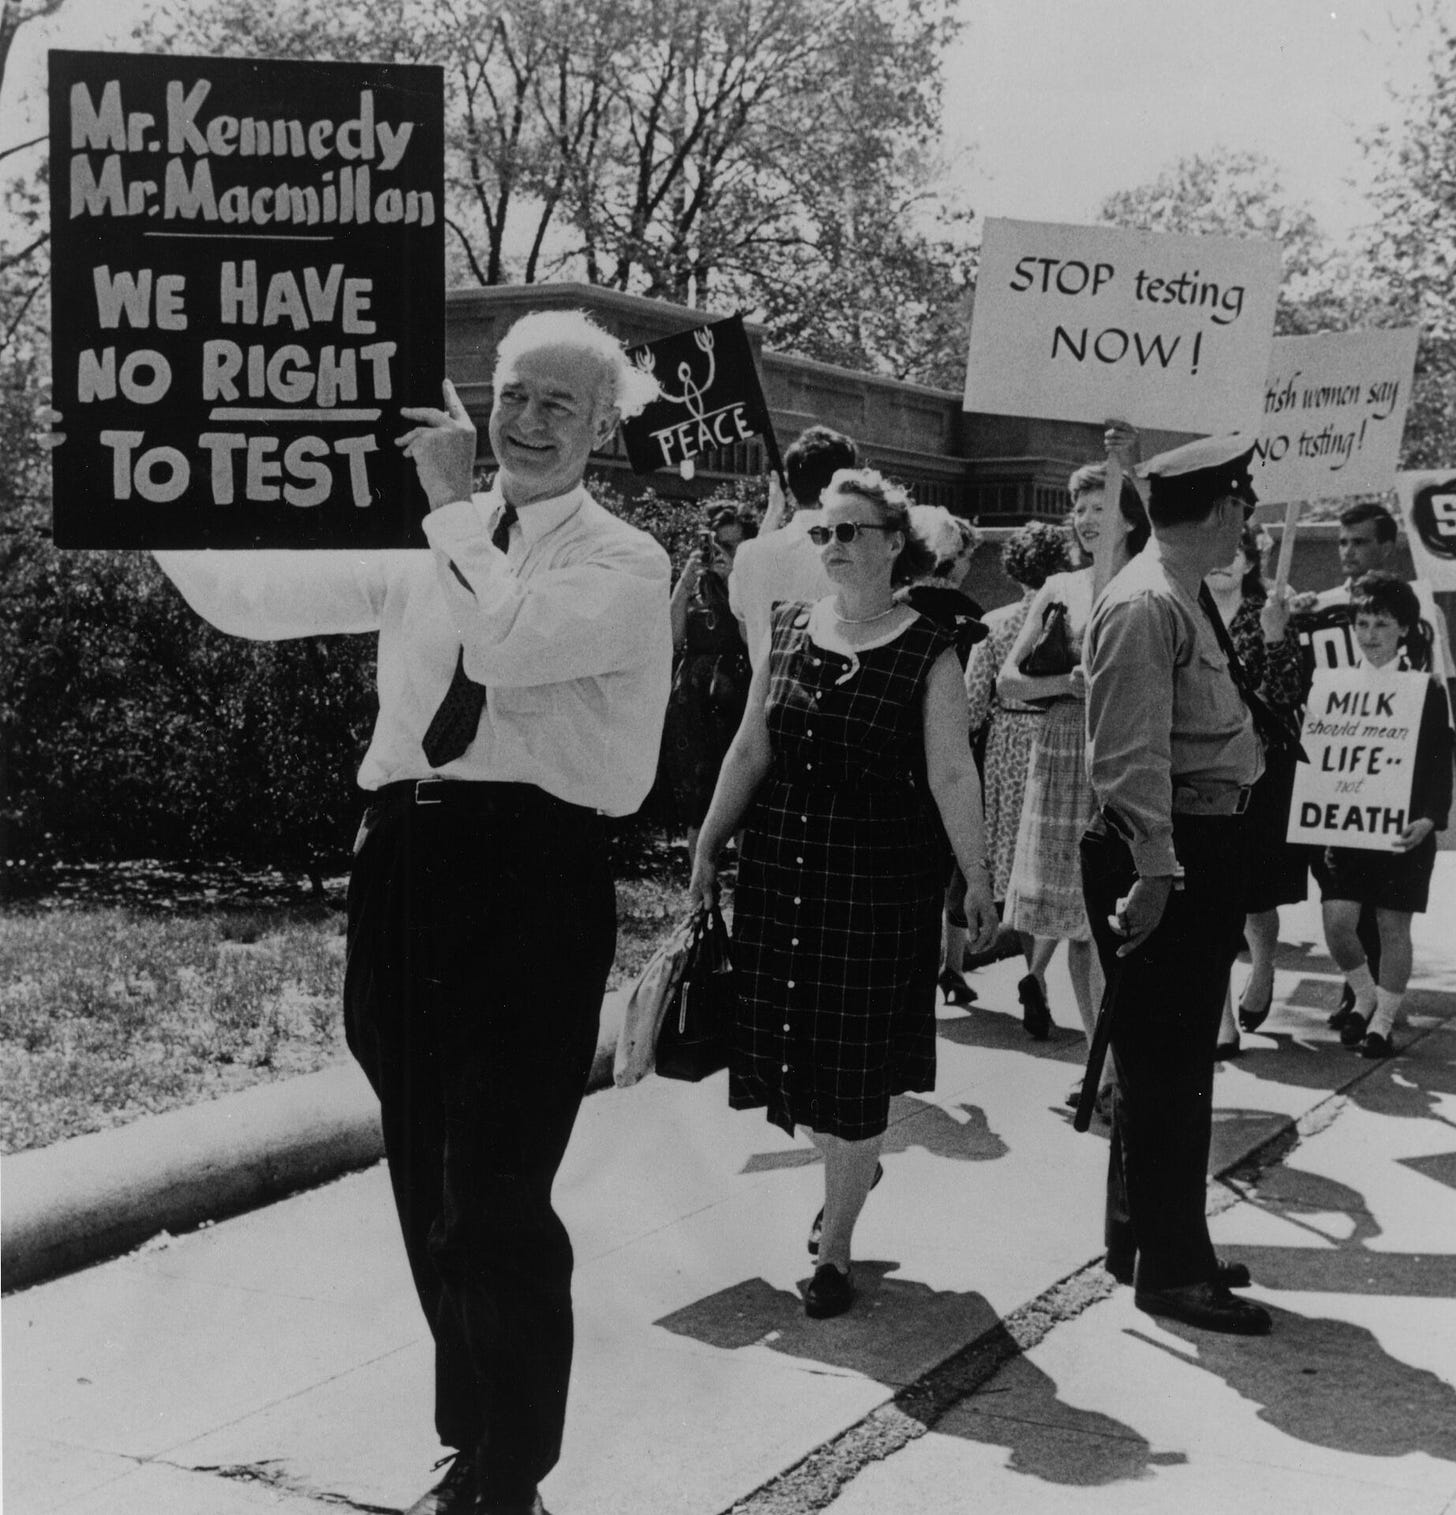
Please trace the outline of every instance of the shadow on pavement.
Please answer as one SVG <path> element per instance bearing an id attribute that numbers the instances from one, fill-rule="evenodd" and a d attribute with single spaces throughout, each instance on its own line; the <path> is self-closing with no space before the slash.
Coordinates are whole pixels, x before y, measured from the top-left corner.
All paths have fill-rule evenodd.
<path id="1" fill-rule="evenodd" d="M 749 1279 L 706 1297 L 655 1322 L 661 1328 L 720 1349 L 737 1350 L 756 1345 L 793 1357 L 860 1374 L 895 1388 L 912 1381 L 944 1357 L 946 1341 L 969 1342 L 1000 1325 L 997 1313 L 981 1294 L 934 1290 L 924 1283 L 895 1279 L 898 1261 L 856 1260 L 853 1275 L 860 1296 L 846 1314 L 825 1321 L 805 1316 L 801 1293 L 810 1280 L 806 1275 L 798 1293 L 777 1289 L 762 1278 Z"/>
<path id="2" fill-rule="evenodd" d="M 1007 1469 L 1052 1484 L 1086 1488 L 1146 1478 L 1149 1468 L 1187 1462 L 1184 1453 L 1153 1452 L 1148 1440 L 1128 1425 L 1100 1412 L 1066 1404 L 1059 1399 L 1055 1380 L 1028 1359 L 1018 1355 L 935 1424 L 935 1433 L 1007 1449 Z"/>
<path id="3" fill-rule="evenodd" d="M 1358 1190 L 1327 1176 L 1311 1173 L 1280 1163 L 1248 1185 L 1233 1177 L 1225 1182 L 1248 1203 L 1309 1234 L 1310 1246 L 1239 1245 L 1230 1251 L 1248 1265 L 1259 1286 L 1301 1294 L 1319 1292 L 1413 1298 L 1456 1298 L 1456 1256 L 1449 1253 L 1407 1253 L 1379 1250 L 1372 1246 L 1382 1231 Z M 1456 1188 L 1456 1152 L 1435 1157 L 1406 1159 L 1408 1165 Z"/>
<path id="4" fill-rule="evenodd" d="M 933 1155 L 959 1161 L 991 1161 L 1005 1156 L 1009 1149 L 1001 1137 L 991 1130 L 985 1112 L 977 1106 L 963 1103 L 956 1106 L 965 1118 L 959 1121 L 945 1108 L 902 1096 L 893 1098 L 881 1155 L 891 1156 L 920 1148 Z M 799 1168 L 819 1164 L 819 1151 L 807 1146 L 753 1154 L 739 1171 L 749 1173 Z"/>
<path id="5" fill-rule="evenodd" d="M 936 1022 L 937 1036 L 960 1045 L 997 1050 L 1021 1051 L 1031 1056 L 1078 1064 L 1085 1062 L 1087 1043 L 1082 1030 L 1055 1025 L 1048 1040 L 1039 1042 L 1029 1037 L 1020 1018 L 1020 1012 L 1004 1013 L 979 1006 L 972 1006 L 960 1014 L 941 1014 Z"/>
<path id="6" fill-rule="evenodd" d="M 1447 1109 L 1451 1095 L 1456 1095 L 1456 1037 L 1447 1034 L 1444 1022 L 1451 1010 L 1449 997 L 1416 991 L 1407 1000 L 1409 1010 L 1418 1023 L 1400 1028 L 1394 1034 L 1396 1057 L 1375 1063 L 1363 1059 L 1321 1026 L 1317 1039 L 1311 1039 L 1308 1032 L 1286 1030 L 1281 1026 L 1247 1040 L 1237 1066 L 1254 1077 L 1299 1088 L 1337 1090 L 1364 1111 L 1405 1119 L 1434 1119 L 1453 1123 Z"/>
<path id="7" fill-rule="evenodd" d="M 1260 1406 L 1259 1418 L 1285 1434 L 1310 1444 L 1353 1454 L 1393 1457 L 1419 1452 L 1446 1462 L 1456 1461 L 1456 1389 L 1434 1374 L 1389 1356 L 1369 1329 L 1346 1321 L 1301 1315 L 1271 1306 L 1274 1323 L 1272 1335 L 1255 1339 L 1227 1337 L 1165 1321 L 1160 1325 L 1196 1349 L 1198 1367 L 1218 1376 L 1243 1398 Z M 1131 1333 L 1170 1354 L 1174 1350 L 1139 1331 Z"/>

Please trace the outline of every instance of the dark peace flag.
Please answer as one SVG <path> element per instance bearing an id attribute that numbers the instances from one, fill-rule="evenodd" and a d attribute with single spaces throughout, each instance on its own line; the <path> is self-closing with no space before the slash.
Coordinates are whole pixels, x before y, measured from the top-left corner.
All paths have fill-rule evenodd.
<path id="1" fill-rule="evenodd" d="M 55 542 L 66 548 L 422 547 L 427 500 L 398 446 L 401 406 L 433 402 L 444 370 L 443 72 L 430 66 L 179 57 L 55 50 L 50 53 L 53 398 L 65 441 L 52 452 Z"/>
<path id="2" fill-rule="evenodd" d="M 734 445 L 756 435 L 762 436 L 775 472 L 783 471 L 751 346 L 740 314 L 628 349 L 632 362 L 658 379 L 663 395 L 622 426 L 632 470 L 639 475 L 692 462 L 706 452 Z"/>

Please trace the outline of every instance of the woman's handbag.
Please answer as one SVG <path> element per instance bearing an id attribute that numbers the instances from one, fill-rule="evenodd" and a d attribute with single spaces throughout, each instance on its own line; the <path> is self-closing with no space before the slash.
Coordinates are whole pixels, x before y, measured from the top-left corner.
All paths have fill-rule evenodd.
<path id="1" fill-rule="evenodd" d="M 628 992 L 614 1060 L 613 1075 L 615 1086 L 626 1088 L 638 1083 L 652 1068 L 656 1043 L 669 1001 L 674 998 L 685 964 L 696 917 L 689 916 L 679 924 L 651 957 L 636 982 Z"/>
<path id="2" fill-rule="evenodd" d="M 716 903 L 710 910 L 699 910 L 692 918 L 683 968 L 667 1001 L 656 1042 L 655 1067 L 659 1076 L 697 1082 L 727 1066 L 736 1002 L 727 928 Z"/>
<path id="3" fill-rule="evenodd" d="M 1059 601 L 1053 601 L 1044 609 L 1042 626 L 1032 647 L 1018 665 L 1021 673 L 1030 677 L 1048 677 L 1070 673 L 1079 661 L 1072 646 L 1068 624 L 1067 607 Z"/>

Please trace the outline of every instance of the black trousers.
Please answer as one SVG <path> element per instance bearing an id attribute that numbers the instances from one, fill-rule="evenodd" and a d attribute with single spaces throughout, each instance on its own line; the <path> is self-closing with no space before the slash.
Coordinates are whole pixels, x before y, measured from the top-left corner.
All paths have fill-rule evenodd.
<path id="1" fill-rule="evenodd" d="M 1122 942 L 1107 922 L 1137 877 L 1127 845 L 1099 819 L 1081 841 L 1083 882 L 1089 920 L 1105 974 L 1118 977 L 1111 1047 L 1116 1075 L 1107 1195 L 1106 1242 L 1110 1256 L 1135 1261 L 1138 1288 L 1158 1289 L 1211 1280 L 1216 1262 L 1206 1223 L 1206 1179 L 1210 1141 L 1215 1042 L 1230 968 L 1239 949 L 1244 917 L 1244 826 L 1240 817 L 1174 817 L 1175 851 L 1185 870 L 1184 887 L 1171 894 L 1161 923 L 1140 949 L 1119 961 L 1115 953 Z"/>
<path id="2" fill-rule="evenodd" d="M 379 1095 L 389 1172 L 413 1279 L 436 1345 L 436 1427 L 445 1446 L 478 1451 L 487 1498 L 526 1502 L 559 1456 L 573 1345 L 571 1244 L 551 1201 L 551 1189 L 577 1114 L 594 1053 L 602 996 L 615 949 L 615 902 L 598 817 L 526 785 L 459 784 L 445 803 L 416 805 L 409 785 L 371 805 L 360 833 L 349 890 L 345 1014 L 349 1046 Z"/>

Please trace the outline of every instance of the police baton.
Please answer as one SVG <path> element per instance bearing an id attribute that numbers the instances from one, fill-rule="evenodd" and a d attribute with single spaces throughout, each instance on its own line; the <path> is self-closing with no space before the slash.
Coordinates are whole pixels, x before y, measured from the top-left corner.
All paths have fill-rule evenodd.
<path id="1" fill-rule="evenodd" d="M 1122 971 L 1122 960 L 1117 958 L 1107 979 L 1089 1050 L 1088 1058 L 1073 1120 L 1073 1130 L 1085 1133 L 1090 1127 L 1104 1063 L 1108 1052 L 1114 1021 Z"/>

